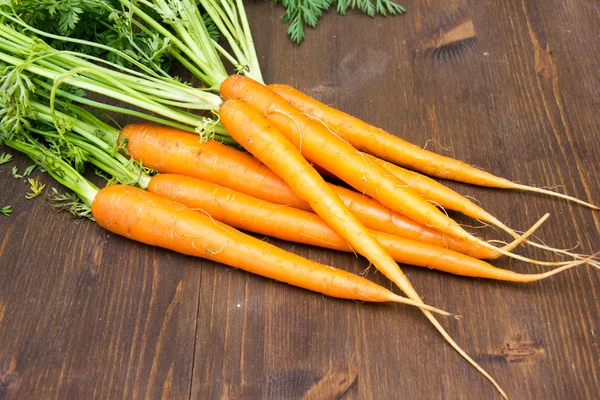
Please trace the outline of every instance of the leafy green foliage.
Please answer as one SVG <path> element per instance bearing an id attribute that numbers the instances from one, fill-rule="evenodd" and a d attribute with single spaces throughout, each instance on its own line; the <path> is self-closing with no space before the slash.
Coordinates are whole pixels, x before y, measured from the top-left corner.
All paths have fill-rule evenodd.
<path id="1" fill-rule="evenodd" d="M 289 23 L 288 32 L 292 41 L 300 44 L 304 39 L 304 24 L 315 28 L 320 17 L 335 3 L 337 12 L 342 15 L 345 15 L 348 9 L 357 9 L 371 17 L 373 17 L 378 14 L 384 16 L 393 15 L 397 15 L 407 12 L 404 7 L 389 0 L 274 0 L 275 4 L 282 4 L 286 11 L 283 17 L 283 21 Z"/>
<path id="2" fill-rule="evenodd" d="M 83 173 L 85 169 L 85 164 L 87 160 L 87 155 L 83 150 L 65 138 L 59 136 L 59 138 L 54 138 L 46 137 L 46 143 L 50 151 L 59 157 L 61 157 L 72 165 L 78 173 Z"/>
<path id="3" fill-rule="evenodd" d="M 44 31 L 84 39 L 93 39 L 95 34 L 104 30 L 100 24 L 100 19 L 110 13 L 116 4 L 112 1 L 64 0 L 30 0 L 8 1 L 2 1 L 4 10 L 13 12 L 18 15 L 28 24 Z M 52 47 L 62 44 L 51 42 Z"/>
<path id="4" fill-rule="evenodd" d="M 11 205 L 8 205 L 0 208 L 0 213 L 6 216 L 10 216 L 13 212 L 15 210 L 13 210 Z"/>
<path id="5" fill-rule="evenodd" d="M 42 190 L 45 188 L 45 184 L 41 184 L 37 179 L 28 178 L 28 181 L 30 185 L 30 190 L 31 191 L 26 194 L 26 199 L 32 199 L 36 197 L 41 194 Z"/>
<path id="6" fill-rule="evenodd" d="M 169 55 L 170 43 L 160 35 L 150 30 L 140 30 L 138 26 L 133 26 L 131 17 L 127 10 L 122 9 L 117 0 L 21 0 L 13 3 L 14 0 L 0 0 L 0 8 L 7 13 L 18 16 L 27 24 L 52 35 L 58 35 L 109 46 L 115 50 L 120 51 L 135 60 L 145 62 L 158 70 L 168 70 L 172 63 L 172 59 Z M 44 38 L 46 42 L 56 50 L 66 50 L 103 57 L 110 62 L 120 65 L 131 66 L 130 62 L 114 52 L 109 52 L 100 48 L 79 42 L 71 42 L 50 38 Z"/>
<path id="7" fill-rule="evenodd" d="M 212 20 L 208 14 L 204 13 L 203 15 L 202 13 L 202 18 L 206 27 L 207 31 L 211 38 L 215 41 L 219 41 L 221 34 L 220 30 L 218 28 Z"/>
<path id="8" fill-rule="evenodd" d="M 11 171 L 12 176 L 17 179 L 22 179 L 24 176 L 20 174 L 19 174 L 17 166 L 14 166 Z"/>
<path id="9" fill-rule="evenodd" d="M 19 173 L 19 170 L 17 166 L 13 167 L 11 172 L 14 178 L 19 179 L 25 178 L 26 177 L 30 175 L 36 167 L 36 165 L 34 164 L 26 168 L 22 174 Z"/>
<path id="10" fill-rule="evenodd" d="M 52 206 L 55 210 L 60 211 L 67 211 L 80 218 L 88 218 L 93 220 L 91 208 L 82 202 L 76 194 L 72 193 L 66 193 L 62 194 L 56 189 L 52 187 L 52 193 L 47 197 L 53 202 Z"/>
<path id="11" fill-rule="evenodd" d="M 4 164 L 11 161 L 13 157 L 12 154 L 6 153 L 2 153 L 0 156 L 0 165 Z"/>
<path id="12" fill-rule="evenodd" d="M 29 166 L 24 170 L 23 177 L 27 177 L 28 176 L 35 170 L 36 166 L 37 165 L 33 164 Z"/>
<path id="13" fill-rule="evenodd" d="M 35 91 L 35 86 L 21 68 L 9 66 L 2 69 L 2 76 L 0 79 L 0 91 L 1 95 L 0 100 L 3 106 L 0 112 L 0 123 L 1 127 L 0 134 L 0 144 L 11 139 L 14 135 L 22 132 L 29 127 L 27 119 L 34 116 L 30 108 L 30 93 Z"/>

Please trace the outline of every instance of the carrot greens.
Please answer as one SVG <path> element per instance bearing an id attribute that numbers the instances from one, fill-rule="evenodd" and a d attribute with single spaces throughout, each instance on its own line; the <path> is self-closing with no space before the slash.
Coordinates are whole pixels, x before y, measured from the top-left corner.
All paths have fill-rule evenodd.
<path id="1" fill-rule="evenodd" d="M 66 3 L 63 8 L 42 8 L 43 18 L 39 16 L 36 0 L 24 0 L 13 6 L 5 6 L 2 15 L 40 34 L 56 48 L 73 50 L 83 54 L 103 55 L 114 64 L 143 66 L 164 75 L 174 59 L 178 61 L 210 88 L 217 90 L 220 84 L 229 74 L 224 62 L 237 73 L 242 73 L 262 83 L 262 76 L 242 0 L 136 0 L 117 0 L 111 1 L 89 0 L 85 3 L 96 4 L 89 12 L 79 12 L 69 9 Z M 30 26 L 40 18 L 47 22 L 35 29 Z M 73 18 L 71 26 L 62 24 L 60 20 Z M 220 36 L 226 41 L 229 51 L 217 40 Z M 86 33 L 80 33 L 85 26 Z"/>
<path id="2" fill-rule="evenodd" d="M 402 6 L 390 0 L 284 0 L 274 0 L 274 4 L 280 4 L 287 10 L 282 18 L 284 22 L 289 24 L 287 32 L 293 42 L 300 43 L 305 39 L 304 28 L 305 24 L 315 29 L 319 20 L 327 10 L 335 4 L 336 11 L 341 15 L 345 15 L 349 9 L 357 9 L 371 17 L 373 17 L 378 14 L 383 16 L 392 15 L 399 15 L 405 13 L 406 9 Z"/>
<path id="3" fill-rule="evenodd" d="M 26 194 L 26 199 L 32 199 L 40 195 L 45 187 L 47 185 L 40 183 L 38 179 L 28 178 L 28 181 L 30 185 L 30 190 L 31 191 Z"/>
<path id="4" fill-rule="evenodd" d="M 13 157 L 12 154 L 8 153 L 2 153 L 0 156 L 0 165 L 7 163 L 11 161 Z"/>
<path id="5" fill-rule="evenodd" d="M 0 213 L 6 216 L 10 216 L 13 212 L 15 210 L 13 210 L 11 205 L 7 205 L 0 208 Z"/>

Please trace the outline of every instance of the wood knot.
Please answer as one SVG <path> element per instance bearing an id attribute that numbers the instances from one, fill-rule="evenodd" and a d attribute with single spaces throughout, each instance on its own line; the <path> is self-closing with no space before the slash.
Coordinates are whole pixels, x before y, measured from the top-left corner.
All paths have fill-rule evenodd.
<path id="1" fill-rule="evenodd" d="M 502 349 L 501 355 L 509 362 L 525 362 L 530 360 L 533 358 L 544 354 L 543 348 L 539 345 L 535 343 L 515 343 L 517 344 L 506 343 L 506 347 Z"/>
<path id="2" fill-rule="evenodd" d="M 351 364 L 346 370 L 330 370 L 315 384 L 303 395 L 302 400 L 332 400 L 340 398 L 353 384 L 357 378 L 357 367 Z"/>
<path id="3" fill-rule="evenodd" d="M 456 57 L 476 47 L 476 33 L 472 18 L 465 7 L 459 6 L 454 9 L 442 12 L 433 23 L 430 23 L 427 29 L 428 33 L 421 42 L 421 46 L 428 58 L 435 59 L 447 59 Z"/>

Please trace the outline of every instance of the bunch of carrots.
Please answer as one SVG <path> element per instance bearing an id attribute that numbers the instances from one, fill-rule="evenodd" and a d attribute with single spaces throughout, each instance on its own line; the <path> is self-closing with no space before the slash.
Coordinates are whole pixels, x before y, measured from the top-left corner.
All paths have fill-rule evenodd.
<path id="1" fill-rule="evenodd" d="M 170 81 L 143 59 L 134 59 L 123 53 L 137 70 L 117 65 L 102 70 L 104 61 L 75 52 L 58 51 L 31 38 L 22 31 L 57 40 L 56 33 L 40 32 L 29 26 L 15 13 L 1 12 L 7 22 L 0 27 L 0 60 L 4 65 L 3 88 L 9 88 L 2 100 L 4 144 L 28 155 L 59 182 L 76 193 L 82 204 L 69 204 L 77 212 L 88 207 L 95 222 L 110 231 L 137 241 L 208 259 L 330 296 L 361 301 L 402 303 L 418 307 L 446 340 L 505 396 L 498 383 L 458 346 L 432 314 L 450 314 L 423 302 L 397 263 L 431 268 L 459 275 L 517 282 L 533 282 L 585 263 L 599 268 L 593 257 L 555 249 L 528 239 L 547 216 L 521 235 L 469 200 L 425 175 L 484 186 L 544 193 L 573 201 L 594 209 L 598 207 L 569 196 L 508 181 L 456 160 L 424 150 L 284 85 L 265 85 L 262 81 L 241 1 L 200 1 L 235 53 L 224 58 L 246 60 L 240 74 L 228 75 L 212 61 L 226 51 L 205 32 L 206 19 L 189 8 L 182 8 L 193 23 L 167 29 L 131 1 L 119 1 L 137 19 L 139 30 L 152 28 L 178 46 L 173 56 L 217 93 L 213 94 Z M 244 233 L 240 230 L 362 255 L 406 294 L 404 298 L 362 277 L 297 256 Z M 466 231 L 435 205 L 497 226 L 515 239 L 501 248 Z M 141 116 L 155 122 L 134 124 L 118 130 L 73 102 Z M 59 86 L 64 83 L 146 108 L 152 115 L 93 102 Z M 523 274 L 495 267 L 486 261 L 503 256 L 557 268 L 540 274 Z M 536 261 L 512 252 L 521 242 L 570 257 L 564 262 Z M 118 182 L 99 189 L 83 176 L 74 159 L 91 163 Z M 196 117 L 188 108 L 214 111 L 216 118 Z M 341 179 L 350 189 L 334 184 Z M 43 49 L 32 56 L 27 49 Z M 194 131 L 199 130 L 205 137 L 201 139 Z"/>

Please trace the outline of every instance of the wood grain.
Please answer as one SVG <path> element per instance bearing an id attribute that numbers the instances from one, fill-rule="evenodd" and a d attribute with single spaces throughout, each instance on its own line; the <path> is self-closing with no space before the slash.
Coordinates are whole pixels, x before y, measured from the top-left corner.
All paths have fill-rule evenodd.
<path id="1" fill-rule="evenodd" d="M 0 166 L 0 205 L 13 204 L 13 216 L 0 216 L 0 399 L 41 398 L 130 398 L 281 399 L 320 398 L 375 399 L 393 398 L 446 399 L 497 398 L 494 388 L 450 348 L 417 310 L 402 306 L 361 304 L 326 298 L 216 264 L 141 245 L 109 234 L 90 222 L 54 212 L 43 198 L 25 201 L 26 184 L 10 176 L 12 166 L 26 167 L 30 162 L 16 154 L 14 163 Z M 600 54 L 600 6 L 597 1 L 518 0 L 478 2 L 471 0 L 404 1 L 410 13 L 401 17 L 371 19 L 353 12 L 343 18 L 329 12 L 315 30 L 309 29 L 303 46 L 292 45 L 279 21 L 283 10 L 268 3 L 246 4 L 266 81 L 291 84 L 324 101 L 422 146 L 460 159 L 516 181 L 550 187 L 596 202 L 600 199 L 597 171 L 600 166 Z M 462 278 L 415 268 L 405 268 L 410 279 L 428 303 L 462 315 L 462 319 L 441 321 L 454 338 L 494 377 L 512 398 L 591 399 L 600 391 L 600 272 L 584 266 L 536 284 L 520 285 Z M 553 216 L 539 231 L 539 237 L 555 247 L 570 247 L 578 243 L 583 253 L 600 249 L 600 214 L 559 200 L 531 194 L 478 188 L 449 182 L 451 187 L 473 197 L 512 228 L 525 229 L 546 211 Z M 310 258 L 360 273 L 369 267 L 365 261 L 353 256 L 269 239 L 274 243 Z M 497 266 L 533 272 L 538 268 L 502 259 Z M 366 276 L 391 289 L 391 285 L 370 268 Z M 534 257 L 550 257 L 541 252 L 523 248 L 521 253 Z M 477 224 L 453 214 L 462 224 Z M 40 178 L 55 187 L 45 175 Z"/>

